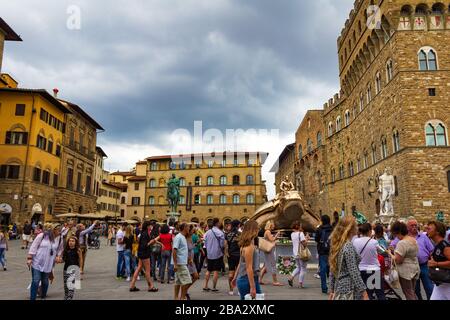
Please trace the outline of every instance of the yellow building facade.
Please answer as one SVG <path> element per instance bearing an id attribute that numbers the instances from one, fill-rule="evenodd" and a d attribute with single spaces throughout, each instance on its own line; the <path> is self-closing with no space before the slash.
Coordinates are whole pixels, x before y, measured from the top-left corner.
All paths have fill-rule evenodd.
<path id="1" fill-rule="evenodd" d="M 267 201 L 265 181 L 262 180 L 261 168 L 268 154 L 252 153 L 246 153 L 237 153 L 206 155 L 189 155 L 182 158 L 168 155 L 151 157 L 137 163 L 134 177 L 128 177 L 128 198 L 127 219 L 133 219 L 141 221 L 145 219 L 165 221 L 170 210 L 167 201 L 167 182 L 174 173 L 180 180 L 181 188 L 181 197 L 177 212 L 181 214 L 180 221 L 207 221 L 217 217 L 224 221 L 234 219 L 245 220 L 252 216 L 258 207 Z"/>

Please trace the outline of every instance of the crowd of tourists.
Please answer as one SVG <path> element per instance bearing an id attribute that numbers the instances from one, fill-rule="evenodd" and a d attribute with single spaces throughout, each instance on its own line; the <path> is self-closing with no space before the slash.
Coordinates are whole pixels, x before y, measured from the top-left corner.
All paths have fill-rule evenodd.
<path id="1" fill-rule="evenodd" d="M 158 293 L 158 284 L 173 284 L 173 299 L 178 300 L 191 300 L 191 286 L 203 276 L 202 290 L 194 294 L 218 292 L 218 281 L 220 277 L 228 277 L 228 295 L 238 294 L 241 299 L 254 299 L 263 297 L 264 275 L 270 274 L 272 286 L 285 286 L 279 279 L 275 244 L 282 235 L 275 231 L 275 224 L 270 220 L 263 229 L 254 221 L 241 222 L 237 220 L 225 223 L 216 218 L 206 223 L 186 223 L 171 221 L 159 224 L 155 221 L 146 221 L 141 224 L 108 225 L 95 221 L 89 225 L 69 221 L 64 224 L 39 224 L 26 222 L 22 229 L 22 250 L 28 250 L 27 262 L 32 278 L 30 286 L 30 299 L 45 298 L 49 287 L 54 278 L 55 264 L 63 263 L 64 299 L 69 300 L 74 298 L 76 278 L 74 272 L 79 272 L 79 281 L 83 280 L 88 250 L 92 241 L 102 235 L 106 237 L 108 246 L 114 246 L 117 253 L 116 279 L 129 282 L 129 292 L 138 292 L 141 276 L 147 283 L 147 292 Z M 391 294 L 400 299 L 396 289 L 401 290 L 406 300 L 450 300 L 450 233 L 442 221 L 432 221 L 422 226 L 413 218 L 403 222 L 399 220 L 389 226 L 380 224 L 360 223 L 351 215 L 341 216 L 336 212 L 333 216 L 333 223 L 328 215 L 321 216 L 321 224 L 314 234 L 308 234 L 299 221 L 293 222 L 290 237 L 292 244 L 292 254 L 295 266 L 287 277 L 287 285 L 294 288 L 294 279 L 298 279 L 298 287 L 306 289 L 305 281 L 311 256 L 309 248 L 315 240 L 317 248 L 318 270 L 315 276 L 319 279 L 322 293 L 328 295 L 330 300 L 388 299 Z M 0 227 L 0 263 L 6 272 L 6 254 L 10 232 L 8 228 Z"/>

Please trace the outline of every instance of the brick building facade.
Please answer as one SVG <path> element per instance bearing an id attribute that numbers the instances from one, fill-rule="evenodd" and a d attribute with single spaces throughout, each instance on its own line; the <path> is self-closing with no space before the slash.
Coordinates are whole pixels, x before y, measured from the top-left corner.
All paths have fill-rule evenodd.
<path id="1" fill-rule="evenodd" d="M 377 175 L 382 173 L 386 167 L 392 168 L 396 183 L 397 191 L 393 201 L 395 215 L 403 217 L 413 215 L 423 221 L 433 218 L 438 210 L 448 215 L 450 211 L 450 153 L 448 130 L 450 123 L 450 19 L 449 4 L 444 5 L 433 1 L 379 1 L 380 15 L 375 17 L 373 28 L 370 24 L 371 13 L 366 11 L 373 1 L 359 0 L 355 5 L 338 40 L 339 66 L 341 91 L 327 102 L 321 112 L 313 111 L 308 112 L 296 135 L 296 147 L 302 146 L 303 154 L 297 152 L 296 171 L 297 179 L 304 182 L 298 188 L 305 190 L 305 197 L 315 211 L 327 212 L 344 210 L 348 213 L 355 209 L 372 218 L 379 212 L 379 198 L 376 188 Z M 322 120 L 323 140 L 320 148 L 313 131 L 309 132 L 304 124 L 315 113 Z M 305 139 L 311 139 L 312 147 L 305 146 Z"/>

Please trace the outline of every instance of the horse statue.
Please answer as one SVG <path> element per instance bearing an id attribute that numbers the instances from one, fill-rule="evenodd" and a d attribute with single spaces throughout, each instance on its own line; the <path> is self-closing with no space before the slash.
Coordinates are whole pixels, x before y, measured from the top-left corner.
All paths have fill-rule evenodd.
<path id="1" fill-rule="evenodd" d="M 171 212 L 177 212 L 177 208 L 180 200 L 180 181 L 176 176 L 175 174 L 172 174 L 172 176 L 169 180 L 167 184 L 167 201 L 168 201 Z"/>

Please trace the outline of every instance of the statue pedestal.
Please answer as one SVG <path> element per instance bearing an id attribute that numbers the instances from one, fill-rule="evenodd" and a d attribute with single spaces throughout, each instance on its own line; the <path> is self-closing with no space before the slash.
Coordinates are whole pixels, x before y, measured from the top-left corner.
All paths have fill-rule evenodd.
<path id="1" fill-rule="evenodd" d="M 379 215 L 377 218 L 377 222 L 378 222 L 384 225 L 391 225 L 395 220 L 395 215 L 393 214 L 387 214 L 383 215 Z"/>
<path id="2" fill-rule="evenodd" d="M 176 212 L 170 212 L 166 214 L 168 221 L 170 220 L 179 221 L 179 219 L 181 215 L 180 213 Z"/>

